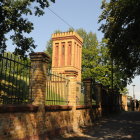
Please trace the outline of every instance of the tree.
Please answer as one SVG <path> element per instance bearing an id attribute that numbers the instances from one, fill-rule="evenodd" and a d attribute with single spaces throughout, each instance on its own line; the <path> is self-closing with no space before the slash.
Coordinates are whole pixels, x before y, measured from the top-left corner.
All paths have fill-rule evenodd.
<path id="1" fill-rule="evenodd" d="M 99 64 L 98 65 L 95 69 L 96 70 L 95 73 L 98 73 L 97 80 L 104 85 L 110 85 L 110 87 L 115 89 L 119 89 L 123 90 L 124 86 L 125 88 L 127 84 L 127 79 L 125 74 L 121 72 L 120 71 L 118 67 L 112 62 L 111 55 L 109 51 L 107 43 L 108 43 L 108 40 L 106 39 L 102 39 L 102 40 L 99 44 L 99 51 L 100 49 L 99 56 L 100 56 L 99 60 Z"/>
<path id="2" fill-rule="evenodd" d="M 103 22 L 100 28 L 100 30 L 104 33 L 104 37 L 109 40 L 108 41 L 108 45 L 111 55 L 111 56 L 115 63 L 119 68 L 121 72 L 125 74 L 129 78 L 130 82 L 132 77 L 133 78 L 136 74 L 140 74 L 140 33 L 139 35 L 140 29 L 140 18 L 139 14 L 140 8 L 140 1 L 138 0 L 112 0 L 108 3 L 104 0 L 101 7 L 103 10 L 102 14 L 100 16 L 99 22 Z"/>
<path id="3" fill-rule="evenodd" d="M 4 52 L 6 49 L 6 41 L 9 39 L 5 36 L 9 33 L 11 33 L 10 39 L 12 39 L 13 43 L 14 46 L 15 44 L 15 52 L 16 54 L 25 55 L 25 54 L 28 50 L 29 52 L 36 47 L 36 46 L 32 37 L 26 37 L 25 34 L 28 33 L 28 34 L 34 29 L 33 24 L 33 23 L 28 20 L 27 17 L 29 15 L 42 16 L 44 13 L 44 9 L 49 6 L 49 4 L 48 0 L 7 0 L 0 0 L 0 52 Z M 49 1 L 55 2 L 55 0 L 51 0 Z"/>
<path id="4" fill-rule="evenodd" d="M 98 41 L 95 33 L 94 35 L 92 32 L 87 33 L 84 29 L 79 29 L 75 31 L 83 38 L 82 54 L 82 78 L 92 77 L 93 78 L 97 77 L 97 73 L 94 72 L 96 71 L 94 71 L 98 64 L 99 58 L 99 56 Z"/>

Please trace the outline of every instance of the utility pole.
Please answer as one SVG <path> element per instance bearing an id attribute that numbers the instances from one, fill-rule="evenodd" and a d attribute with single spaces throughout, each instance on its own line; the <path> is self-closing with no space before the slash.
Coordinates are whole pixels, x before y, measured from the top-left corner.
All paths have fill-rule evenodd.
<path id="1" fill-rule="evenodd" d="M 133 86 L 133 111 L 135 111 L 136 107 L 136 103 L 134 90 L 135 85 L 131 85 Z"/>
<path id="2" fill-rule="evenodd" d="M 114 73 L 113 68 L 113 57 L 111 55 L 111 87 L 113 91 L 114 86 L 113 83 L 114 85 L 113 73 Z"/>
<path id="3" fill-rule="evenodd" d="M 133 86 L 133 98 L 135 101 L 135 96 L 134 89 L 135 85 L 131 85 Z"/>

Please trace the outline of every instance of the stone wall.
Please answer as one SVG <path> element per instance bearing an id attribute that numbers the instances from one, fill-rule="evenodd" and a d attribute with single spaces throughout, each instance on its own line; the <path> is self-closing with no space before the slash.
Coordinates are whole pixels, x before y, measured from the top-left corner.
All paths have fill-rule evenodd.
<path id="1" fill-rule="evenodd" d="M 23 106 L 19 108 L 19 107 L 10 106 L 5 108 L 5 110 L 3 109 L 0 114 L 0 140 L 46 140 L 53 136 L 54 137 L 60 134 L 67 132 L 74 131 L 78 130 L 81 126 L 88 125 L 92 125 L 95 119 L 99 117 L 98 115 L 97 108 L 94 107 L 93 110 L 90 106 L 86 108 L 78 107 L 74 113 L 71 106 L 45 106 L 44 111 L 40 111 L 38 107 L 30 105 L 30 107 Z M 1 106 L 2 109 L 5 106 Z M 26 110 L 23 108 L 27 108 Z"/>

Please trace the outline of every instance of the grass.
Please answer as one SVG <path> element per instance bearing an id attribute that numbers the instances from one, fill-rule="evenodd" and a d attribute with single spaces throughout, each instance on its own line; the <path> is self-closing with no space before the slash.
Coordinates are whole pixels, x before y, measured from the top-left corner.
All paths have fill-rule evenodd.
<path id="1" fill-rule="evenodd" d="M 67 97 L 63 97 L 58 93 L 56 93 L 49 89 L 47 89 L 46 94 L 46 105 L 67 105 L 67 99 L 64 99 Z"/>
<path id="2" fill-rule="evenodd" d="M 12 104 L 21 103 L 25 102 L 24 103 L 28 102 L 29 90 L 29 77 L 25 77 L 20 75 L 14 74 L 7 72 L 3 72 L 0 76 L 0 84 L 1 88 L 0 89 L 0 104 Z"/>
<path id="3" fill-rule="evenodd" d="M 77 95 L 77 105 L 88 105 L 89 104 L 86 98 L 87 98 L 85 94 L 81 93 L 80 93 L 78 97 Z M 92 99 L 92 105 L 96 105 L 96 101 Z"/>

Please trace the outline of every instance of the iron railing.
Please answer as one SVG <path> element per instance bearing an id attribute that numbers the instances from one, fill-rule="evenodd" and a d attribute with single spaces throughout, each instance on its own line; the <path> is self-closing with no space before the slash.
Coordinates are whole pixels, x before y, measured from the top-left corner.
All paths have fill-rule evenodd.
<path id="1" fill-rule="evenodd" d="M 26 104 L 31 102 L 32 101 L 32 97 L 30 83 L 30 70 L 31 66 L 29 61 L 28 59 L 24 59 L 11 53 L 2 53 L 4 54 L 0 54 L 0 104 Z"/>
<path id="2" fill-rule="evenodd" d="M 98 101 L 97 96 L 99 91 L 98 90 L 98 89 L 93 81 L 92 80 L 91 87 L 91 96 L 92 100 L 91 98 L 92 105 L 97 105 L 97 99 Z"/>
<path id="3" fill-rule="evenodd" d="M 76 104 L 79 105 L 86 105 L 87 103 L 87 94 L 85 84 L 80 82 L 77 82 L 76 91 Z"/>
<path id="4" fill-rule="evenodd" d="M 69 101 L 68 100 L 68 88 L 69 80 L 65 77 L 66 76 L 61 74 L 55 73 L 47 73 L 46 91 L 46 104 L 49 105 L 67 105 Z"/>
<path id="5" fill-rule="evenodd" d="M 77 82 L 76 93 L 76 104 L 79 105 L 90 105 L 88 104 L 96 105 L 96 92 L 95 94 L 96 90 L 95 92 L 95 87 L 92 82 L 91 85 L 90 93 L 88 93 L 89 91 L 87 89 L 87 85 L 83 82 Z"/>

